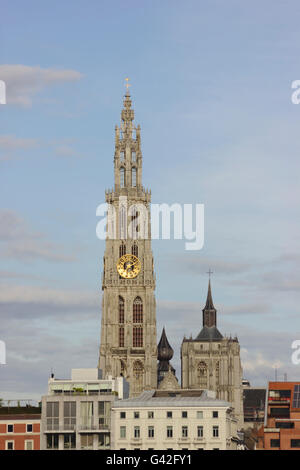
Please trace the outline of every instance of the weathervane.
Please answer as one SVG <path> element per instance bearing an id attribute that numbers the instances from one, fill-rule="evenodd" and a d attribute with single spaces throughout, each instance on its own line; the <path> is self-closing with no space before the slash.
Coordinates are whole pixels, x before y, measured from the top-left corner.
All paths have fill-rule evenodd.
<path id="1" fill-rule="evenodd" d="M 127 90 L 128 93 L 128 89 L 131 85 L 129 82 L 129 78 L 125 78 L 126 84 L 125 82 L 125 86 Z"/>

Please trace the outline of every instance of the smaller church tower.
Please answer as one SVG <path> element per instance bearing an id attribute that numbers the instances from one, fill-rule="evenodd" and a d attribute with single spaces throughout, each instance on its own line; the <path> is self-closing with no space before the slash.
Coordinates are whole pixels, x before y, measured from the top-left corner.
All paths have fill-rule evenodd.
<path id="1" fill-rule="evenodd" d="M 168 341 L 165 330 L 165 328 L 163 328 L 162 334 L 159 342 L 157 351 L 158 353 L 158 362 L 159 360 L 158 367 L 157 375 L 158 387 L 160 383 L 170 370 L 175 375 L 175 370 L 169 362 L 172 359 L 174 352 Z"/>
<path id="2" fill-rule="evenodd" d="M 217 327 L 217 311 L 214 306 L 212 297 L 211 284 L 209 279 L 207 298 L 205 306 L 202 311 L 202 329 L 194 340 L 192 337 L 188 339 L 184 338 L 181 347 L 181 385 L 183 389 L 206 389 L 215 391 L 219 399 L 225 400 L 231 403 L 234 409 L 240 428 L 243 426 L 243 401 L 242 378 L 242 370 L 240 356 L 240 346 L 237 338 L 227 337 L 223 337 Z"/>

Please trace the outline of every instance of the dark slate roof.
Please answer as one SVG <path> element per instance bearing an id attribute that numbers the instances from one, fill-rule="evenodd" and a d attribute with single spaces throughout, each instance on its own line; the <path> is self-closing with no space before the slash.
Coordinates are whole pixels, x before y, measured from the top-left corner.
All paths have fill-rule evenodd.
<path id="1" fill-rule="evenodd" d="M 158 352 L 158 360 L 161 361 L 168 361 L 172 359 L 174 352 L 168 341 L 165 331 L 164 327 L 162 333 L 158 346 L 157 350 Z"/>
<path id="2" fill-rule="evenodd" d="M 222 339 L 223 337 L 221 333 L 219 331 L 216 326 L 209 327 L 205 326 L 204 326 L 201 331 L 196 338 L 195 342 L 196 341 L 218 341 Z"/>

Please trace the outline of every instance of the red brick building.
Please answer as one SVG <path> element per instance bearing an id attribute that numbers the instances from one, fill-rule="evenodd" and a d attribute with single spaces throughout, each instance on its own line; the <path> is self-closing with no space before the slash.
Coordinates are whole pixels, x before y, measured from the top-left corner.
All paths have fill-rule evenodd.
<path id="1" fill-rule="evenodd" d="M 23 407 L 14 407 L 0 406 L 0 450 L 40 450 L 40 432 L 41 410 L 39 407 L 33 407 L 29 406 Z"/>
<path id="2" fill-rule="evenodd" d="M 258 434 L 258 449 L 273 450 L 300 450 L 300 382 L 269 382 L 267 394 L 266 412 L 264 426 L 261 427 Z"/>

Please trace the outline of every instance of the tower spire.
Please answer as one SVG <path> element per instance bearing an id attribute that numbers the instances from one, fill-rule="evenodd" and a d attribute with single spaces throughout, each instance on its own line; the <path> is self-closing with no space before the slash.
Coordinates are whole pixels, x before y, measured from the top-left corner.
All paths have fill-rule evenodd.
<path id="1" fill-rule="evenodd" d="M 211 286 L 211 281 L 209 277 L 208 290 L 207 297 L 205 306 L 203 310 L 203 326 L 209 326 L 207 327 L 216 326 L 217 322 L 217 318 L 216 315 L 217 311 L 214 306 L 212 297 Z"/>
<path id="2" fill-rule="evenodd" d="M 122 195 L 126 195 L 129 191 L 142 189 L 142 158 L 140 132 L 140 126 L 135 126 L 134 121 L 134 110 L 132 107 L 132 102 L 129 90 L 130 83 L 126 77 L 125 82 L 126 91 L 123 100 L 123 107 L 121 111 L 121 121 L 120 126 L 115 126 L 115 155 L 114 162 L 115 184 L 115 192 L 118 193 L 121 191 Z"/>

